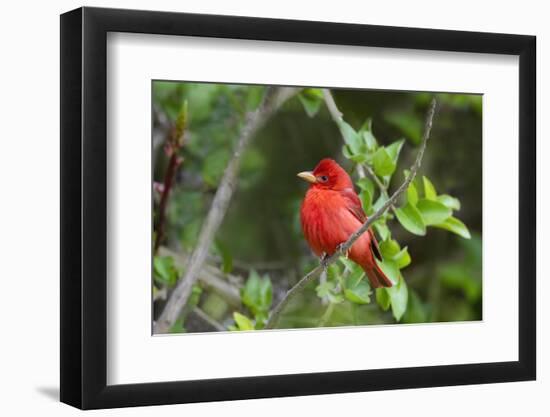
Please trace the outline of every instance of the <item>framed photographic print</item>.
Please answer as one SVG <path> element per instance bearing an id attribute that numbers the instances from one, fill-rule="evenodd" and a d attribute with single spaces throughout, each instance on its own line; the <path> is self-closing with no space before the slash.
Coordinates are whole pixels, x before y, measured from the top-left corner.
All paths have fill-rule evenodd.
<path id="1" fill-rule="evenodd" d="M 514 381 L 536 379 L 535 329 L 535 38 L 530 36 L 144 11 L 82 8 L 61 15 L 61 401 L 85 409 Z"/>

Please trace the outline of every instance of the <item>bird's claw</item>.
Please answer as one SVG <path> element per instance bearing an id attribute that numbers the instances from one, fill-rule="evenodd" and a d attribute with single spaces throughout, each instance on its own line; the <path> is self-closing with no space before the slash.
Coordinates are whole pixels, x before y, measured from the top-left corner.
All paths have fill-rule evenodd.
<path id="1" fill-rule="evenodd" d="M 337 245 L 336 249 L 338 253 L 342 253 L 342 254 L 347 260 L 349 253 L 349 249 L 346 249 L 344 252 L 343 247 L 344 243 L 339 243 L 341 244 Z"/>
<path id="2" fill-rule="evenodd" d="M 324 251 L 320 258 L 320 263 L 324 270 L 325 269 L 328 267 L 328 260 L 330 256 L 326 253 Z"/>

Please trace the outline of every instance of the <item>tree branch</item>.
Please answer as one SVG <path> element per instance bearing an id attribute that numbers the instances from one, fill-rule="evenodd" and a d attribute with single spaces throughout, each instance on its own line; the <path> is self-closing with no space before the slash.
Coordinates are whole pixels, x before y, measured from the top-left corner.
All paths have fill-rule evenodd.
<path id="1" fill-rule="evenodd" d="M 229 274 L 225 275 L 220 270 L 213 266 L 205 263 L 198 274 L 198 279 L 203 286 L 210 291 L 215 292 L 234 308 L 241 308 L 240 285 L 237 285 L 237 281 L 240 281 L 240 278 Z M 173 258 L 176 265 L 183 270 L 189 261 L 189 256 L 183 253 L 176 252 L 161 245 L 158 252 L 160 256 L 169 256 Z"/>
<path id="2" fill-rule="evenodd" d="M 212 328 L 216 331 L 226 331 L 227 329 L 220 323 L 208 315 L 208 314 L 198 307 L 196 307 L 190 312 L 193 314 L 206 324 Z"/>
<path id="3" fill-rule="evenodd" d="M 164 333 L 168 331 L 176 320 L 186 303 L 192 288 L 203 265 L 213 240 L 226 212 L 235 187 L 240 165 L 241 157 L 251 140 L 268 119 L 290 98 L 300 89 L 283 87 L 269 87 L 258 109 L 248 115 L 245 123 L 240 133 L 239 138 L 232 157 L 225 170 L 214 198 L 209 212 L 204 222 L 200 232 L 197 244 L 186 267 L 186 272 L 178 282 L 169 299 L 163 311 L 154 326 L 154 333 Z"/>
<path id="4" fill-rule="evenodd" d="M 384 204 L 371 216 L 367 220 L 364 224 L 347 239 L 347 241 L 340 245 L 336 251 L 322 262 L 322 263 L 307 274 L 293 287 L 289 290 L 284 298 L 272 311 L 264 329 L 273 329 L 278 323 L 281 313 L 292 299 L 303 290 L 306 286 L 320 275 L 324 268 L 333 263 L 342 255 L 346 253 L 361 235 L 368 230 L 373 223 L 384 214 L 387 209 L 395 203 L 399 197 L 408 187 L 415 177 L 421 164 L 422 160 L 430 134 L 434 115 L 436 107 L 436 101 L 433 97 L 426 118 L 424 132 L 421 144 L 414 162 L 410 169 L 410 173 L 402 184 Z M 336 108 L 331 96 L 327 103 L 328 108 Z M 337 114 L 341 115 L 338 110 Z"/>

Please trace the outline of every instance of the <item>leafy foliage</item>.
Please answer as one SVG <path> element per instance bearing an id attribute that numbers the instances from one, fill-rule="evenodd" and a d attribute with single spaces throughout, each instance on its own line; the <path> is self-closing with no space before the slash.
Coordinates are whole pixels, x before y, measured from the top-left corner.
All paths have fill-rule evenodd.
<path id="1" fill-rule="evenodd" d="M 258 328 L 262 328 L 267 320 L 268 314 L 272 301 L 272 286 L 270 278 L 267 274 L 261 277 L 254 269 L 250 273 L 245 285 L 241 291 L 241 298 L 243 303 L 255 317 L 256 325 Z"/>
<path id="2" fill-rule="evenodd" d="M 175 266 L 174 261 L 172 257 L 163 257 L 155 256 L 153 261 L 154 269 L 154 278 L 155 282 L 159 285 L 173 286 L 176 282 L 179 274 L 179 272 Z"/>
<path id="3" fill-rule="evenodd" d="M 409 173 L 405 170 L 422 138 L 424 113 L 431 94 L 332 91 L 343 116 L 334 123 L 326 109 L 322 89 L 306 88 L 286 104 L 274 120 L 267 123 L 256 143 L 243 154 L 236 196 L 210 251 L 208 265 L 218 270 L 216 277 L 237 288 L 240 302 L 235 304 L 201 281 L 194 289 L 185 310 L 170 332 L 199 331 L 188 317 L 193 308 L 199 307 L 223 328 L 239 331 L 263 330 L 272 307 L 298 279 L 318 264 L 304 244 L 298 216 L 303 187 L 292 180 L 296 165 L 303 169 L 330 154 L 348 167 L 367 216 L 374 213 Z M 432 169 L 427 163 L 399 202 L 372 225 L 384 260 L 378 264 L 394 283 L 392 288 L 372 289 L 361 267 L 343 257 L 329 267 L 324 280 L 306 289 L 295 304 L 289 305 L 280 323 L 281 327 L 307 327 L 478 319 L 481 315 L 481 257 L 480 222 L 472 225 L 472 206 L 477 201 L 460 182 L 461 176 Z M 180 152 L 183 159 L 167 210 L 166 244 L 175 250 L 190 253 L 195 246 L 199 232 L 247 114 L 257 108 L 266 88 L 257 86 L 162 82 L 154 82 L 153 101 L 158 111 L 166 117 L 169 127 L 177 129 L 185 106 L 185 141 Z M 480 127 L 481 101 L 477 95 L 438 94 L 438 100 L 446 110 L 437 119 L 446 136 L 461 138 L 467 134 L 457 129 L 459 119 Z M 154 291 L 172 290 L 183 271 L 172 257 L 155 256 L 153 262 Z M 456 152 L 438 138 L 429 144 L 428 158 Z M 158 183 L 165 169 L 166 156 L 161 146 L 155 157 L 155 179 Z M 155 301 L 155 318 L 161 309 L 163 300 Z M 284 266 L 271 268 L 268 264 L 281 260 Z M 447 245 L 439 249 L 441 240 Z"/>

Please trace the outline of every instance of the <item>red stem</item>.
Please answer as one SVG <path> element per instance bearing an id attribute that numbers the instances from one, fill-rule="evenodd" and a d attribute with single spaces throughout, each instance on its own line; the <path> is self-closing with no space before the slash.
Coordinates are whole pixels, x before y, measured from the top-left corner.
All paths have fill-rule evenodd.
<path id="1" fill-rule="evenodd" d="M 177 154 L 178 147 L 172 149 L 172 154 L 170 158 L 164 179 L 164 184 L 159 205 L 159 210 L 156 228 L 156 235 L 154 247 L 154 253 L 156 254 L 160 245 L 160 244 L 164 237 L 164 229 L 166 214 L 166 209 L 169 196 L 174 180 L 177 168 L 179 164 L 179 158 Z"/>

